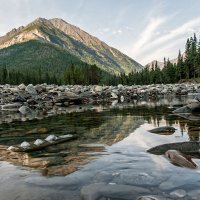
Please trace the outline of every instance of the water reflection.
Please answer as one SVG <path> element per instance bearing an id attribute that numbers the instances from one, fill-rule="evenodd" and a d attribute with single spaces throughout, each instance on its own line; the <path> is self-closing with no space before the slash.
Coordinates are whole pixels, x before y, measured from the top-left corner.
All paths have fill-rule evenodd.
<path id="1" fill-rule="evenodd" d="M 168 99 L 151 100 L 145 101 L 144 100 L 126 104 L 121 104 L 117 103 L 110 105 L 93 105 L 81 108 L 85 112 L 80 112 L 80 108 L 73 107 L 68 110 L 69 113 L 50 117 L 39 120 L 35 119 L 30 121 L 9 123 L 3 123 L 0 128 L 0 142 L 1 148 L 0 152 L 1 160 L 5 160 L 13 163 L 36 168 L 41 169 L 44 175 L 66 175 L 79 169 L 79 167 L 102 155 L 107 155 L 107 147 L 119 142 L 125 138 L 138 127 L 143 124 L 149 124 L 151 129 L 163 125 L 179 127 L 179 136 L 184 137 L 186 132 L 189 140 L 194 141 L 199 140 L 199 130 L 191 120 L 180 118 L 179 116 L 171 115 L 170 112 L 169 106 L 180 106 L 190 101 L 190 99 L 184 98 L 173 98 L 169 96 Z M 52 134 L 59 136 L 66 134 L 71 134 L 77 138 L 75 140 L 66 142 L 61 144 L 53 145 L 40 150 L 28 153 L 19 153 L 7 151 L 7 148 L 12 145 L 18 145 L 24 141 L 31 142 L 37 139 L 43 139 Z M 138 137 L 138 142 L 143 146 L 148 137 L 150 142 L 152 139 L 155 144 L 155 137 L 144 135 L 144 130 L 142 130 L 141 135 L 143 138 Z M 156 140 L 160 141 L 159 136 Z M 77 112 L 71 112 L 75 109 Z"/>
<path id="2" fill-rule="evenodd" d="M 83 112 L 63 114 L 42 119 L 23 122 L 2 123 L 0 127 L 0 149 L 1 159 L 17 165 L 23 165 L 39 169 L 44 176 L 38 173 L 14 165 L 10 165 L 6 162 L 0 162 L 0 192 L 4 199 L 29 199 L 30 195 L 38 200 L 47 199 L 65 199 L 78 200 L 88 197 L 94 197 L 116 199 L 136 199 L 140 196 L 147 195 L 157 195 L 163 197 L 163 199 L 177 199 L 170 194 L 174 194 L 178 188 L 184 191 L 184 198 L 188 200 L 199 197 L 198 193 L 200 185 L 199 178 L 199 169 L 189 169 L 185 167 L 178 167 L 173 165 L 162 155 L 155 155 L 147 153 L 146 150 L 152 147 L 163 144 L 175 142 L 181 142 L 193 140 L 199 141 L 199 126 L 198 122 L 185 119 L 179 116 L 171 115 L 171 110 L 167 107 L 176 107 L 188 102 L 188 99 L 173 99 L 156 101 L 141 101 L 129 104 L 119 104 L 95 106 L 91 106 Z M 51 134 L 58 135 L 71 134 L 77 137 L 75 140 L 60 144 L 51 146 L 40 151 L 29 153 L 17 153 L 5 151 L 8 146 L 19 144 L 25 140 L 29 142 L 39 138 L 43 139 Z M 148 130 L 163 126 L 171 126 L 177 129 L 170 135 L 162 135 L 149 133 Z M 200 160 L 192 158 L 193 162 L 200 167 Z M 52 174 L 53 177 L 44 177 Z M 53 176 L 55 175 L 68 175 L 66 176 Z"/>

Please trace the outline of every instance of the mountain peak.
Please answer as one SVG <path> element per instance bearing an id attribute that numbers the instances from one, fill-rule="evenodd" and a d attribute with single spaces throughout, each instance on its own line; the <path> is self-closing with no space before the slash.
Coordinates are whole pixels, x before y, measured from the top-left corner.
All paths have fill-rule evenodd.
<path id="1" fill-rule="evenodd" d="M 60 48 L 64 51 L 73 55 L 85 62 L 89 64 L 95 64 L 100 68 L 111 73 L 116 73 L 125 72 L 126 74 L 135 70 L 137 71 L 143 68 L 142 66 L 131 58 L 122 53 L 116 49 L 108 45 L 104 42 L 86 32 L 78 27 L 68 23 L 62 19 L 58 18 L 54 18 L 49 20 L 41 17 L 35 20 L 24 27 L 19 29 L 14 29 L 7 35 L 0 38 L 0 49 L 8 47 L 17 44 L 27 42 L 33 40 L 38 40 L 44 43 L 48 43 L 52 45 L 56 46 Z"/>

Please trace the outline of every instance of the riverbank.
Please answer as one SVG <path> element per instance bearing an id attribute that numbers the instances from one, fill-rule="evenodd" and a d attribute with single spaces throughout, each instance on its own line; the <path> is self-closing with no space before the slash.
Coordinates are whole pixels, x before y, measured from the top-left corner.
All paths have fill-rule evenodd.
<path id="1" fill-rule="evenodd" d="M 161 98 L 171 96 L 196 95 L 200 95 L 200 84 L 186 83 L 180 84 L 172 84 L 162 85 L 164 84 L 153 85 L 139 86 L 141 85 L 127 86 L 120 85 L 116 86 L 97 86 L 65 85 L 62 86 L 42 84 L 33 86 L 32 84 L 27 85 L 21 84 L 17 86 L 11 85 L 0 85 L 0 111 L 2 119 L 9 114 L 11 121 L 20 119 L 21 121 L 25 121 L 29 119 L 40 118 L 44 118 L 45 116 L 49 116 L 56 115 L 61 113 L 70 112 L 70 108 L 72 112 L 83 109 L 85 105 L 102 105 L 116 103 L 129 103 L 135 101 L 145 100 L 147 101 L 152 100 L 156 100 L 161 97 Z M 2 120 L 3 121 L 9 122 L 9 118 L 5 119 L 7 120 Z M 77 106 L 74 108 L 71 106 Z"/>

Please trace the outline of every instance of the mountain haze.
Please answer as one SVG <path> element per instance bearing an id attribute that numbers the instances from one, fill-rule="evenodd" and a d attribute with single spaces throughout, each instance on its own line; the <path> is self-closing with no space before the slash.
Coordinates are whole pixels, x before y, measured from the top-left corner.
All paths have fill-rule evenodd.
<path id="1" fill-rule="evenodd" d="M 156 62 L 157 62 L 158 67 L 161 69 L 163 69 L 164 65 L 164 62 L 157 61 L 158 60 L 153 60 L 153 61 L 145 65 L 146 67 L 147 65 L 151 67 L 152 65 L 155 66 Z M 171 60 L 170 59 L 170 63 L 175 64 L 177 64 L 178 60 L 178 58 L 176 58 Z"/>
<path id="2" fill-rule="evenodd" d="M 79 28 L 68 23 L 61 19 L 56 18 L 48 20 L 43 18 L 39 18 L 24 27 L 20 27 L 9 32 L 4 36 L 0 38 L 0 59 L 9 60 L 9 58 L 12 54 L 11 50 L 13 51 L 11 47 L 18 44 L 19 50 L 21 45 L 25 48 L 29 46 L 24 44 L 25 43 L 31 41 L 40 41 L 36 43 L 41 47 L 46 44 L 50 45 L 53 48 L 60 49 L 58 50 L 69 57 L 70 54 L 73 58 L 75 57 L 81 61 L 85 63 L 91 64 L 95 64 L 101 69 L 110 73 L 118 73 L 123 72 L 127 74 L 134 70 L 138 71 L 143 68 L 140 64 L 116 49 L 109 46 L 97 38 L 87 33 Z M 35 62 L 39 63 L 37 53 L 28 51 L 33 55 L 30 55 L 30 60 L 28 54 L 26 53 L 26 58 L 31 62 Z M 22 61 L 22 66 L 23 64 L 23 54 L 20 54 Z M 17 50 L 18 48 L 15 47 L 15 52 L 18 53 Z M 29 43 L 27 44 L 31 45 L 34 43 Z M 24 52 L 27 51 L 24 48 Z M 32 57 L 35 60 L 31 60 Z M 8 62 L 12 65 L 12 63 Z"/>

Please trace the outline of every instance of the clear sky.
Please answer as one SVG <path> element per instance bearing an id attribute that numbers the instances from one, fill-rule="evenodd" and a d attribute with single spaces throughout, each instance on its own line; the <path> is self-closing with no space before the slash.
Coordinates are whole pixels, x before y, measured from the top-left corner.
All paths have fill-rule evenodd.
<path id="1" fill-rule="evenodd" d="M 171 59 L 177 57 L 178 51 L 179 49 L 184 50 L 186 39 L 196 33 L 199 39 L 200 29 L 200 0 L 0 0 L 0 36 L 4 35 L 7 32 L 22 25 L 25 25 L 39 17 L 50 18 L 61 18 L 70 23 L 77 26 L 104 41 L 108 44 L 118 49 L 134 59 L 144 65 L 153 60 L 158 60 L 162 61 L 164 56 Z"/>

